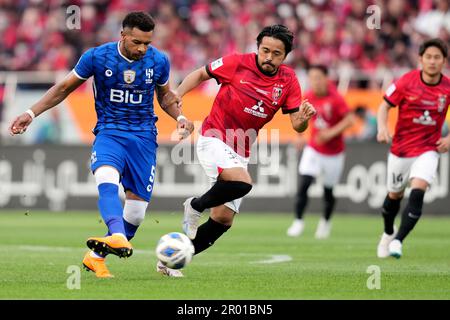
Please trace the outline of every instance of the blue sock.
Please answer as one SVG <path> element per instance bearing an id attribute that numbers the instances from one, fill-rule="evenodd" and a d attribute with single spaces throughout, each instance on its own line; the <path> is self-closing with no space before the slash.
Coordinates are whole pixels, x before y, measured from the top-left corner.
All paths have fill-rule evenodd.
<path id="1" fill-rule="evenodd" d="M 98 204 L 99 210 L 104 221 L 108 228 L 110 234 L 116 233 L 120 233 L 125 234 L 125 229 L 123 219 L 123 210 L 121 202 L 119 197 L 118 190 L 118 185 L 110 183 L 103 183 L 98 186 L 99 193 L 99 197 Z"/>
<path id="2" fill-rule="evenodd" d="M 130 240 L 133 238 L 139 226 L 136 226 L 128 222 L 127 222 L 124 218 L 123 221 L 125 229 L 127 239 Z"/>

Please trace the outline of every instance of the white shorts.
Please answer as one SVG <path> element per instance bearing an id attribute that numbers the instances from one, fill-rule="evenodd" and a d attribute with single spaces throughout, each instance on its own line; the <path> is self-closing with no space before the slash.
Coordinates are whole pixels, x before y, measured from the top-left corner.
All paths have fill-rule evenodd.
<path id="1" fill-rule="evenodd" d="M 241 156 L 235 152 L 232 148 L 219 139 L 211 137 L 205 137 L 200 134 L 197 143 L 197 153 L 199 161 L 209 179 L 211 186 L 215 184 L 220 173 L 223 169 L 239 167 L 243 168 L 247 170 L 249 159 Z M 224 204 L 229 208 L 238 214 L 242 199 L 240 198 Z"/>
<path id="2" fill-rule="evenodd" d="M 345 156 L 344 151 L 336 155 L 326 155 L 318 152 L 314 149 L 307 145 L 303 150 L 301 160 L 299 166 L 299 171 L 300 175 L 308 175 L 316 178 L 317 176 L 321 174 L 323 178 L 323 182 L 324 186 L 329 187 L 333 187 L 338 183 L 342 173 L 344 166 Z"/>
<path id="3" fill-rule="evenodd" d="M 412 178 L 419 178 L 425 180 L 430 186 L 436 175 L 439 159 L 439 154 L 435 151 L 428 151 L 416 157 L 404 157 L 406 158 L 399 157 L 391 153 L 388 154 L 387 173 L 387 186 L 388 192 L 400 192 L 405 189 Z"/>

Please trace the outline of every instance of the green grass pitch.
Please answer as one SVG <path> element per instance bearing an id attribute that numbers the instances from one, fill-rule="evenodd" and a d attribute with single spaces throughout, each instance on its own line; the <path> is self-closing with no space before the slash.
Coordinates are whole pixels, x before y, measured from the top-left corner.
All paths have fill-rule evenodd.
<path id="1" fill-rule="evenodd" d="M 0 211 L 0 299 L 198 299 L 288 299 L 450 299 L 450 218 L 424 216 L 403 246 L 403 258 L 376 259 L 376 247 L 382 227 L 381 217 L 360 215 L 335 214 L 331 238 L 326 240 L 315 240 L 313 236 L 318 219 L 317 215 L 307 215 L 305 232 L 300 238 L 288 238 L 285 234 L 293 216 L 286 214 L 270 214 L 242 213 L 236 217 L 234 226 L 207 251 L 195 256 L 193 262 L 184 269 L 185 278 L 167 278 L 156 273 L 154 248 L 159 237 L 166 232 L 180 231 L 181 213 L 147 213 L 146 219 L 132 242 L 136 251 L 131 258 L 125 260 L 110 255 L 107 263 L 115 279 L 97 279 L 93 273 L 81 270 L 80 289 L 68 289 L 68 278 L 77 274 L 66 273 L 70 270 L 77 270 L 86 251 L 85 240 L 90 236 L 100 236 L 104 234 L 105 228 L 97 212 L 72 212 L 56 213 L 33 211 L 27 214 L 22 211 Z M 373 283 L 374 272 L 368 273 L 369 265 L 380 269 L 380 288 L 369 289 L 367 283 Z"/>

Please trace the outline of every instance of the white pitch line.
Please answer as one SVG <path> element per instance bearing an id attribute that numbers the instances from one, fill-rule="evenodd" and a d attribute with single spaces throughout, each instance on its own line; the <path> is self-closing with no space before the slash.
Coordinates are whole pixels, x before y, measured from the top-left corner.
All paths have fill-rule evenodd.
<path id="1" fill-rule="evenodd" d="M 252 263 L 269 264 L 286 262 L 291 261 L 293 260 L 291 256 L 287 255 L 270 255 L 270 259 L 265 260 L 261 260 L 252 262 Z"/>
<path id="2" fill-rule="evenodd" d="M 86 250 L 86 248 L 67 247 L 49 246 L 20 245 L 0 245 L 0 251 L 9 250 L 29 251 L 34 252 L 81 252 Z M 249 263 L 269 264 L 287 262 L 293 260 L 291 256 L 287 255 L 268 255 L 270 259 L 253 261 Z M 151 250 L 134 249 L 132 253 L 138 254 L 155 255 L 155 253 Z M 239 253 L 239 255 L 243 256 L 260 255 L 255 253 Z"/>
<path id="3" fill-rule="evenodd" d="M 22 245 L 1 245 L 0 250 L 18 250 L 22 251 L 43 252 L 78 252 L 87 250 L 87 248 L 64 247 L 50 246 L 44 246 Z M 155 254 L 149 250 L 133 249 L 133 253 L 142 254 Z"/>

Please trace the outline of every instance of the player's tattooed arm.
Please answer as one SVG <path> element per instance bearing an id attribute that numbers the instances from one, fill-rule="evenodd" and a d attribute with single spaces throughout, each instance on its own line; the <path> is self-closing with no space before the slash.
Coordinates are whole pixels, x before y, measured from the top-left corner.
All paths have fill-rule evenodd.
<path id="1" fill-rule="evenodd" d="M 389 109 L 393 106 L 389 105 L 386 101 L 383 101 L 380 105 L 378 109 L 377 116 L 377 141 L 381 143 L 390 143 L 392 139 L 391 135 L 390 135 L 387 123 L 388 123 L 388 117 Z"/>
<path id="2" fill-rule="evenodd" d="M 192 133 L 194 129 L 194 125 L 192 121 L 188 120 L 182 113 L 181 106 L 181 99 L 178 94 L 174 91 L 170 89 L 169 85 L 164 86 L 158 86 L 156 90 L 157 94 L 157 98 L 159 103 L 163 110 L 175 120 L 177 121 L 177 131 L 179 136 L 179 140 L 186 138 Z"/>
<path id="3" fill-rule="evenodd" d="M 316 110 L 315 109 L 310 102 L 306 99 L 301 103 L 299 110 L 299 111 L 290 114 L 290 118 L 292 125 L 293 128 L 298 132 L 303 132 L 307 129 L 309 120 L 316 114 Z"/>
<path id="4" fill-rule="evenodd" d="M 57 83 L 48 90 L 42 98 L 29 109 L 14 119 L 9 126 L 9 131 L 11 135 L 21 134 L 25 132 L 35 117 L 54 107 L 64 100 L 68 95 L 82 84 L 85 80 L 78 78 L 75 74 L 71 72 L 61 81 Z"/>

